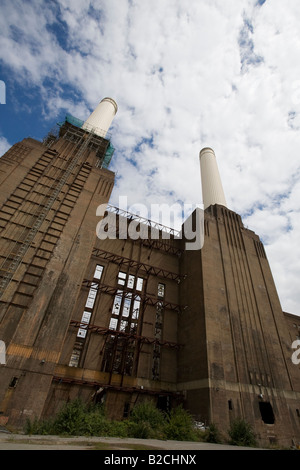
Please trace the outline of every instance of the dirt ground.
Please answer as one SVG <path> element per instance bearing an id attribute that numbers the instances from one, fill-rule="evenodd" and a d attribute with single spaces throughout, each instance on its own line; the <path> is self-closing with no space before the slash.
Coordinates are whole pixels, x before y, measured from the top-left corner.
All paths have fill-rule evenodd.
<path id="1" fill-rule="evenodd" d="M 135 450 L 163 450 L 175 450 L 179 451 L 192 450 L 196 451 L 203 450 L 252 450 L 247 447 L 240 447 L 228 445 L 197 442 L 169 441 L 150 439 L 120 438 L 96 437 L 71 437 L 49 436 L 43 436 L 16 434 L 0 432 L 0 450 L 107 450 Z"/>

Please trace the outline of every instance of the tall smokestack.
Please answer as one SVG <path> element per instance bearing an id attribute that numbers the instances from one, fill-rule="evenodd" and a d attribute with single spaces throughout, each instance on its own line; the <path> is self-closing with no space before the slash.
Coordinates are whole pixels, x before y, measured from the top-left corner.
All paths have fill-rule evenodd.
<path id="1" fill-rule="evenodd" d="M 211 205 L 218 204 L 222 205 L 227 207 L 225 197 L 217 164 L 216 157 L 214 151 L 210 148 L 203 148 L 200 152 L 199 156 L 200 160 L 201 175 L 202 187 L 202 192 L 204 208 L 205 209 Z"/>
<path id="2" fill-rule="evenodd" d="M 117 112 L 118 108 L 117 103 L 111 98 L 106 97 L 102 100 L 84 123 L 82 127 L 87 130 L 93 130 L 94 133 L 102 137 L 105 137 L 107 133 L 113 119 Z"/>

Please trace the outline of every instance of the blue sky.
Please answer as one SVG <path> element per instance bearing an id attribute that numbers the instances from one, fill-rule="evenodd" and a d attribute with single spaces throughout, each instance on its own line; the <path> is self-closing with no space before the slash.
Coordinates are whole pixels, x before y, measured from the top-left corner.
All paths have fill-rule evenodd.
<path id="1" fill-rule="evenodd" d="M 68 113 L 85 120 L 101 99 L 108 95 L 118 102 L 118 112 L 111 127 L 112 143 L 116 150 L 110 168 L 118 174 L 111 202 L 118 206 L 119 196 L 127 196 L 129 205 L 178 202 L 198 204 L 202 202 L 198 151 L 208 145 L 215 150 L 229 208 L 242 215 L 244 223 L 263 238 L 284 310 L 300 314 L 300 280 L 300 228 L 299 205 L 300 198 L 299 163 L 300 133 L 300 0 L 153 0 L 149 2 L 142 0 L 2 0 L 0 7 L 0 79 L 6 84 L 6 104 L 0 104 L 0 155 L 12 144 L 28 136 L 40 139 Z"/>

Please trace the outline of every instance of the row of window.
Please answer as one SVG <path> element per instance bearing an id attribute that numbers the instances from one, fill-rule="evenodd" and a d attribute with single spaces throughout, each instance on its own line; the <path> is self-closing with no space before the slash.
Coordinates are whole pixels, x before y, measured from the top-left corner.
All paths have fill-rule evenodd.
<path id="1" fill-rule="evenodd" d="M 137 334 L 138 328 L 138 323 L 141 305 L 141 295 L 144 284 L 144 279 L 121 271 L 118 274 L 117 284 L 120 288 L 117 292 L 114 299 L 109 328 L 112 330 L 121 331 L 133 334 Z M 102 364 L 102 371 L 122 374 L 131 376 L 133 371 L 136 343 L 134 339 L 116 337 L 114 334 L 107 338 L 104 350 L 104 354 Z"/>
<path id="2" fill-rule="evenodd" d="M 96 279 L 97 281 L 92 283 L 88 295 L 86 302 L 84 311 L 80 322 L 88 325 L 89 324 L 97 294 L 98 290 L 99 283 L 101 279 L 104 267 L 100 265 L 97 265 L 94 274 L 93 279 Z M 78 331 L 77 336 L 81 338 L 85 338 L 87 332 L 87 328 L 81 327 Z"/>
<path id="3" fill-rule="evenodd" d="M 103 266 L 97 265 L 94 272 L 93 280 L 97 282 L 93 282 L 90 287 L 84 310 L 82 315 L 81 322 L 83 325 L 78 329 L 77 336 L 78 340 L 75 344 L 70 358 L 69 365 L 71 367 L 78 367 L 79 362 L 83 346 L 83 342 L 81 342 L 85 339 L 87 332 L 87 328 L 90 322 L 91 317 L 97 294 L 98 290 L 98 286 L 102 276 L 103 270 Z"/>
<path id="4" fill-rule="evenodd" d="M 138 323 L 140 315 L 142 300 L 141 296 L 145 284 L 143 278 L 119 271 L 117 281 L 118 289 L 114 298 L 110 321 L 109 325 L 109 329 L 134 334 L 138 334 Z M 102 370 L 123 373 L 130 375 L 132 371 L 135 344 L 133 341 L 129 348 L 128 344 L 124 345 L 121 339 L 112 335 L 106 339 Z M 70 359 L 69 366 L 78 367 L 84 340 L 87 333 L 87 328 L 90 322 L 98 291 L 99 284 L 102 276 L 104 267 L 100 265 L 97 265 L 94 272 L 93 281 L 89 290 L 81 320 L 82 324 L 77 333 L 78 340 L 75 345 Z M 155 338 L 160 339 L 161 337 L 162 320 L 161 303 L 160 301 L 156 315 Z M 157 379 L 159 375 L 159 368 L 160 348 L 154 347 L 155 366 L 155 375 Z M 159 299 L 163 299 L 165 294 L 165 285 L 159 282 L 157 295 Z"/>
<path id="5" fill-rule="evenodd" d="M 117 292 L 114 299 L 111 318 L 109 326 L 110 329 L 121 331 L 134 332 L 137 330 L 137 324 L 140 312 L 141 304 L 141 298 L 139 294 L 143 290 L 144 279 L 133 275 L 124 273 L 121 270 L 118 274 L 118 278 L 117 282 L 119 286 L 132 290 L 134 292 L 124 292 L 124 290 L 120 288 Z"/>
<path id="6" fill-rule="evenodd" d="M 165 285 L 161 283 L 158 284 L 157 296 L 160 301 L 157 303 L 156 310 L 155 326 L 154 335 L 156 340 L 160 342 L 162 340 L 163 318 L 163 304 L 162 300 L 163 300 L 165 293 Z M 161 347 L 159 343 L 155 343 L 153 347 L 152 366 L 152 380 L 159 380 L 160 376 L 161 351 Z"/>

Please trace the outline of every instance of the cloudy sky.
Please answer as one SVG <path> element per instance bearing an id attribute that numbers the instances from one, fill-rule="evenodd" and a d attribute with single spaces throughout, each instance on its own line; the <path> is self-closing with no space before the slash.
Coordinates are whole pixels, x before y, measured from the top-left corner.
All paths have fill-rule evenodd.
<path id="1" fill-rule="evenodd" d="M 300 315 L 300 203 L 300 0 L 293 0 L 0 0 L 0 78 L 6 87 L 6 105 L 0 92 L 0 154 L 17 141 L 29 136 L 40 139 L 68 113 L 85 120 L 103 97 L 110 96 L 117 101 L 119 109 L 111 129 L 113 145 L 116 149 L 111 167 L 118 175 L 111 202 L 118 206 L 120 196 L 127 196 L 130 209 L 134 204 L 143 203 L 149 208 L 156 203 L 202 204 L 198 151 L 207 146 L 215 150 L 229 209 L 241 214 L 245 225 L 259 234 L 264 243 L 284 310 Z"/>

